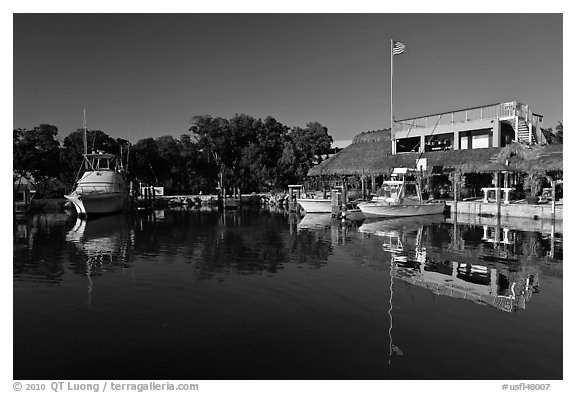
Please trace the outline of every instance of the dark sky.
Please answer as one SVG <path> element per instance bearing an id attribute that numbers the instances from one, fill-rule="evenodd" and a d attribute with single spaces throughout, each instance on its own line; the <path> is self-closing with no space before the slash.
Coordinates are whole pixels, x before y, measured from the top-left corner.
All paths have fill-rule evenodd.
<path id="1" fill-rule="evenodd" d="M 312 120 L 327 126 L 335 140 L 350 139 L 359 132 L 390 127 L 390 38 L 405 42 L 406 53 L 394 57 L 394 112 L 396 119 L 512 100 L 529 104 L 533 111 L 544 116 L 544 126 L 553 126 L 563 119 L 562 102 L 563 14 L 14 14 L 13 66 L 14 78 L 14 127 L 31 128 L 41 123 L 57 125 L 61 137 L 82 126 L 82 109 L 86 108 L 88 129 L 101 129 L 110 135 L 136 141 L 142 138 L 186 134 L 193 115 L 206 114 L 228 118 L 239 112 L 262 118 L 270 115 L 287 126 L 303 126 Z"/>

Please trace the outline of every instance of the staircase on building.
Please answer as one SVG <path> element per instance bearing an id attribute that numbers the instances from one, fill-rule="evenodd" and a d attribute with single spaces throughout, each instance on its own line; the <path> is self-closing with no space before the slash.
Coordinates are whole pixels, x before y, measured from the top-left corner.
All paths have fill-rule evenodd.
<path id="1" fill-rule="evenodd" d="M 534 133 L 530 133 L 529 126 L 525 119 L 519 118 L 518 117 L 517 127 L 519 128 L 516 130 L 517 138 L 518 142 L 528 143 L 529 144 L 536 143 L 536 140 L 533 134 Z M 517 124 L 512 123 L 513 127 L 517 126 L 515 125 Z"/>

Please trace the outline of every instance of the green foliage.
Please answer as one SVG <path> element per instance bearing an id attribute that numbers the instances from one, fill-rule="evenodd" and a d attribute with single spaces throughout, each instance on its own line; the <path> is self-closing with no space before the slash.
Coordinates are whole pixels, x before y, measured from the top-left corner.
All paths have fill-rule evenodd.
<path id="1" fill-rule="evenodd" d="M 290 134 L 290 138 L 294 146 L 288 146 L 288 150 L 283 156 L 285 160 L 292 156 L 292 161 L 291 165 L 294 172 L 289 172 L 295 182 L 301 182 L 304 178 L 309 170 L 314 164 L 322 161 L 322 154 L 326 154 L 329 150 L 333 141 L 332 137 L 328 133 L 328 129 L 317 122 L 309 122 L 305 128 L 295 127 Z"/>
<path id="2" fill-rule="evenodd" d="M 197 142 L 198 150 L 207 163 L 211 163 L 222 177 L 226 188 L 237 187 L 247 192 L 284 188 L 290 183 L 302 181 L 313 164 L 318 161 L 319 156 L 329 150 L 332 140 L 325 127 L 316 122 L 308 123 L 305 129 L 297 127 L 292 130 L 269 116 L 263 120 L 240 113 L 228 120 L 205 115 L 193 117 L 190 130 Z"/>
<path id="3" fill-rule="evenodd" d="M 530 170 L 524 177 L 524 191 L 530 191 L 530 194 L 534 197 L 540 194 L 544 181 L 546 178 L 546 173 L 544 170 L 535 168 Z"/>
<path id="4" fill-rule="evenodd" d="M 238 114 L 229 119 L 204 115 L 193 117 L 189 133 L 176 138 L 169 136 L 142 139 L 133 145 L 122 139 L 114 139 L 101 130 L 86 131 L 88 152 L 101 151 L 121 156 L 124 166 L 128 171 L 130 180 L 165 187 L 167 193 L 212 193 L 217 191 L 221 177 L 227 190 L 238 187 L 243 192 L 255 192 L 285 188 L 289 184 L 302 182 L 313 165 L 321 160 L 321 155 L 328 152 L 333 141 L 326 128 L 317 122 L 308 123 L 305 128 L 296 127 L 291 129 L 269 116 L 264 119 L 259 119 L 243 114 Z M 33 130 L 14 129 L 13 134 L 15 173 L 31 175 L 37 178 L 58 177 L 72 185 L 81 171 L 84 151 L 84 129 L 78 129 L 65 138 L 61 147 L 56 139 L 57 131 L 56 127 L 43 124 Z"/>
<path id="5" fill-rule="evenodd" d="M 56 139 L 58 129 L 54 126 L 46 124 L 41 124 L 31 130 L 19 129 L 13 130 L 13 168 L 15 173 L 19 176 L 31 176 L 37 181 L 41 181 L 51 177 L 57 177 L 60 173 L 60 147 L 59 143 Z"/>
<path id="6" fill-rule="evenodd" d="M 550 126 L 550 128 L 544 128 L 543 127 L 542 132 L 548 143 L 549 144 L 563 144 L 563 123 L 559 121 L 557 125 L 553 130 Z"/>

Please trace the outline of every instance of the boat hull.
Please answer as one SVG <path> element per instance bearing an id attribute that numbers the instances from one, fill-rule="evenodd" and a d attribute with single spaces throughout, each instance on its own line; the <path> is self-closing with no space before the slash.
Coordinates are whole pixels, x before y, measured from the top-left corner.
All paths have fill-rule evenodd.
<path id="1" fill-rule="evenodd" d="M 358 205 L 366 217 L 403 217 L 427 215 L 442 214 L 445 208 L 445 204 L 441 203 L 413 204 L 408 205 L 365 202 Z"/>
<path id="2" fill-rule="evenodd" d="M 118 212 L 123 210 L 127 197 L 127 193 L 100 193 L 92 195 L 88 194 L 79 195 L 75 194 L 67 195 L 64 197 L 71 202 L 79 215 L 96 214 L 108 214 Z"/>
<path id="3" fill-rule="evenodd" d="M 296 201 L 306 213 L 332 213 L 332 203 L 331 199 L 317 198 L 297 198 Z"/>

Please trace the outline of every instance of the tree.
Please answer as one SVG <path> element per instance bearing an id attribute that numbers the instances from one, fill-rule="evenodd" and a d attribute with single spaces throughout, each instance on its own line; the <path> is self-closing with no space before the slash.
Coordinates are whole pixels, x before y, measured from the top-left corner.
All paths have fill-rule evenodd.
<path id="1" fill-rule="evenodd" d="M 160 167 L 160 161 L 158 151 L 158 143 L 152 138 L 146 138 L 138 141 L 131 149 L 130 157 L 131 173 L 134 178 L 149 184 L 159 185 L 158 177 L 155 171 Z"/>
<path id="2" fill-rule="evenodd" d="M 242 150 L 240 165 L 240 177 L 244 183 L 240 187 L 259 191 L 279 187 L 278 180 L 281 174 L 279 163 L 282 157 L 284 145 L 288 137 L 288 128 L 275 120 L 275 119 L 269 116 L 263 121 L 259 119 L 255 123 L 247 145 Z"/>
<path id="3" fill-rule="evenodd" d="M 294 132 L 291 135 L 297 146 L 302 149 L 311 153 L 313 157 L 315 156 L 322 162 L 321 154 L 326 154 L 329 150 L 334 139 L 328 134 L 328 129 L 317 122 L 309 122 L 305 129 L 296 128 Z"/>
<path id="4" fill-rule="evenodd" d="M 192 120 L 192 125 L 189 130 L 196 142 L 192 142 L 199 154 L 196 165 L 204 164 L 215 169 L 218 175 L 214 181 L 222 182 L 228 187 L 238 187 L 245 191 L 258 191 L 283 187 L 295 181 L 302 181 L 311 166 L 321 160 L 321 155 L 327 153 L 331 146 L 332 137 L 328 135 L 327 128 L 316 122 L 310 122 L 304 129 L 297 127 L 291 130 L 269 115 L 263 120 L 243 114 L 238 114 L 230 119 L 214 118 L 208 115 L 195 116 Z"/>
<path id="5" fill-rule="evenodd" d="M 563 123 L 559 121 L 558 122 L 558 123 L 554 129 L 550 128 L 552 127 L 542 129 L 542 132 L 548 143 L 549 144 L 563 144 Z"/>
<path id="6" fill-rule="evenodd" d="M 42 182 L 52 177 L 58 177 L 60 173 L 60 146 L 56 138 L 58 131 L 57 127 L 46 124 L 41 124 L 32 130 L 20 129 L 13 130 L 13 153 L 14 165 L 13 169 L 17 176 L 31 177 L 38 182 Z"/>
<path id="7" fill-rule="evenodd" d="M 198 151 L 201 152 L 204 159 L 210 165 L 217 169 L 219 179 L 215 179 L 221 188 L 227 166 L 230 165 L 230 161 L 235 159 L 231 153 L 233 149 L 228 137 L 228 121 L 222 118 L 213 118 L 208 115 L 200 115 L 192 117 L 192 125 L 189 129 L 193 134 L 197 142 Z"/>
<path id="8" fill-rule="evenodd" d="M 283 161 L 285 164 L 289 162 L 294 172 L 289 176 L 300 183 L 306 175 L 308 171 L 313 165 L 322 161 L 322 154 L 327 154 L 333 141 L 332 137 L 328 133 L 328 129 L 317 122 L 309 122 L 305 128 L 295 127 L 290 134 L 293 145 L 287 144 L 283 155 Z M 293 154 L 293 160 L 290 160 L 288 154 Z"/>
<path id="9" fill-rule="evenodd" d="M 182 143 L 178 140 L 171 136 L 163 136 L 156 139 L 156 143 L 158 151 L 158 158 L 157 165 L 155 169 L 156 174 L 159 178 L 164 179 L 164 184 L 168 189 L 177 190 L 181 192 L 184 190 L 184 183 L 185 163 L 182 154 Z"/>
<path id="10" fill-rule="evenodd" d="M 529 190 L 532 197 L 536 197 L 542 189 L 542 185 L 546 177 L 546 173 L 543 169 L 537 168 L 531 168 L 526 174 L 524 180 L 524 188 L 527 192 Z"/>
<path id="11" fill-rule="evenodd" d="M 279 169 L 278 184 L 284 188 L 291 184 L 296 184 L 300 183 L 307 173 L 308 169 L 308 165 L 302 165 L 303 157 L 302 153 L 296 146 L 293 140 L 289 139 L 284 144 L 281 157 L 279 161 Z"/>
<path id="12" fill-rule="evenodd" d="M 216 182 L 215 180 L 218 176 L 218 168 L 213 163 L 206 159 L 206 156 L 189 134 L 180 136 L 180 140 L 182 147 L 181 153 L 184 164 L 184 179 L 185 189 L 193 193 L 206 192 L 213 193 L 216 189 Z"/>
<path id="13" fill-rule="evenodd" d="M 562 144 L 563 142 L 563 123 L 559 121 L 556 127 L 555 128 L 556 143 Z"/>

